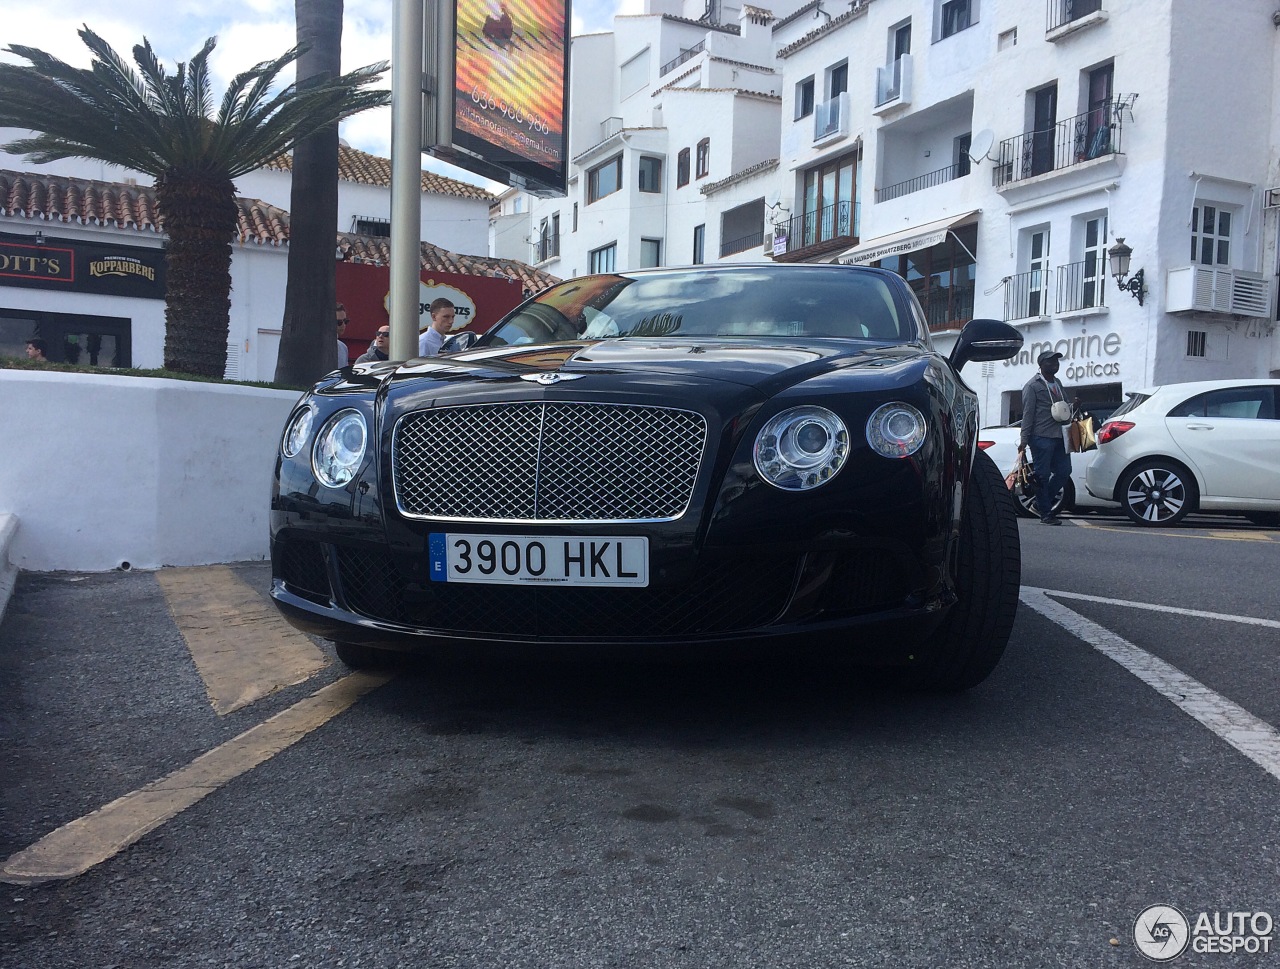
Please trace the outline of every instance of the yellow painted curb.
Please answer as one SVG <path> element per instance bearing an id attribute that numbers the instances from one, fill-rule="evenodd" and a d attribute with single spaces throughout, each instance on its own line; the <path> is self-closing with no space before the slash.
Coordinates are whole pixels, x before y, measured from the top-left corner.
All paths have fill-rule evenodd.
<path id="1" fill-rule="evenodd" d="M 328 664 L 327 656 L 304 635 L 286 622 L 275 607 L 225 566 L 162 569 L 155 574 L 174 620 L 205 683 L 213 710 L 221 716 L 242 708 L 282 688 L 305 681 Z"/>
<path id="2" fill-rule="evenodd" d="M 391 680 L 391 674 L 358 673 L 349 675 L 203 755 L 186 766 L 83 817 L 63 825 L 33 845 L 10 857 L 0 869 L 0 883 L 31 884 L 74 877 L 111 857 L 234 778 L 259 765 L 353 705 L 359 698 Z"/>

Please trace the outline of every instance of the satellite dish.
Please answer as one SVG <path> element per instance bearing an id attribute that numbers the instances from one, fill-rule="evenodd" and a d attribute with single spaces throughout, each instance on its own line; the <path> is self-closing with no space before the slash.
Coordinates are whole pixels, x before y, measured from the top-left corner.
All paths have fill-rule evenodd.
<path id="1" fill-rule="evenodd" d="M 987 158 L 988 154 L 994 143 L 995 136 L 993 131 L 989 129 L 983 129 L 975 134 L 972 138 L 970 147 L 968 151 L 969 156 L 975 164 Z"/>

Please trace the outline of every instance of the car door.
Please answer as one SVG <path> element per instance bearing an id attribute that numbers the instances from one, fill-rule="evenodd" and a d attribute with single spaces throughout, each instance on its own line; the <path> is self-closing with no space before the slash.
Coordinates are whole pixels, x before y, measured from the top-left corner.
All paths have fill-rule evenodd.
<path id="1" fill-rule="evenodd" d="M 1171 409 L 1166 418 L 1166 426 L 1174 441 L 1194 463 L 1204 486 L 1204 497 L 1280 500 L 1280 422 L 1277 418 L 1276 388 L 1268 385 L 1243 385 L 1199 394 Z"/>

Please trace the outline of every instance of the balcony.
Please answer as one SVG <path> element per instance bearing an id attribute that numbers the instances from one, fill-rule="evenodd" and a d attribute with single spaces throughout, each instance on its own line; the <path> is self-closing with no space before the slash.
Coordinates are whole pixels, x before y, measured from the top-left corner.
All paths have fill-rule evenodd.
<path id="1" fill-rule="evenodd" d="M 1047 7 L 1046 28 L 1046 40 L 1054 42 L 1081 29 L 1107 20 L 1108 16 L 1102 8 L 1103 4 L 1102 0 L 1046 0 Z"/>
<path id="2" fill-rule="evenodd" d="M 853 223 L 854 210 L 852 201 L 842 201 L 827 206 L 819 210 L 795 216 L 783 223 L 775 224 L 771 251 L 775 261 L 796 262 L 855 245 L 858 240 L 854 234 Z"/>
<path id="3" fill-rule="evenodd" d="M 1271 307 L 1271 288 L 1267 277 L 1259 273 L 1200 265 L 1192 265 L 1168 270 L 1166 286 L 1166 309 L 1170 312 L 1204 312 L 1263 318 L 1269 318 Z"/>
<path id="4" fill-rule="evenodd" d="M 907 105 L 911 102 L 912 72 L 912 55 L 905 54 L 889 66 L 877 68 L 877 75 L 875 113 L 881 114 L 891 109 Z"/>
<path id="5" fill-rule="evenodd" d="M 683 51 L 675 58 L 663 65 L 660 70 L 660 76 L 664 76 L 692 58 L 705 49 L 705 40 L 699 42 L 692 47 Z"/>
<path id="6" fill-rule="evenodd" d="M 814 112 L 814 135 L 813 140 L 815 144 L 847 136 L 849 115 L 848 94 L 845 92 L 817 105 Z"/>
<path id="7" fill-rule="evenodd" d="M 559 233 L 555 234 L 547 235 L 540 238 L 536 246 L 535 263 L 540 263 L 560 256 L 560 242 Z"/>
<path id="8" fill-rule="evenodd" d="M 1048 316 L 1048 293 L 1050 273 L 1046 270 L 1037 269 L 1009 277 L 1005 283 L 1004 318 L 1007 321 L 1043 318 Z"/>
<path id="9" fill-rule="evenodd" d="M 720 246 L 720 254 L 721 258 L 761 247 L 764 243 L 764 232 L 763 228 L 754 232 L 729 241 L 723 241 Z"/>
<path id="10" fill-rule="evenodd" d="M 882 188 L 875 190 L 875 203 L 884 202 L 968 175 L 971 169 L 969 158 L 964 154 L 961 161 L 954 165 Z"/>
<path id="11" fill-rule="evenodd" d="M 1065 314 L 1103 307 L 1105 303 L 1106 280 L 1103 259 L 1095 258 L 1088 260 L 1060 266 L 1057 271 L 1058 278 L 1056 307 L 1059 314 Z"/>
<path id="12" fill-rule="evenodd" d="M 925 313 L 929 331 L 933 333 L 957 331 L 973 316 L 975 285 L 971 284 L 948 287 L 933 287 L 924 292 L 917 291 L 917 296 Z"/>
<path id="13" fill-rule="evenodd" d="M 1049 173 L 1063 171 L 1093 160 L 1120 153 L 1122 131 L 1121 112 L 1114 109 L 1114 101 L 1105 107 L 1083 113 L 1041 130 L 1031 131 L 1000 142 L 998 158 L 994 168 L 993 181 L 997 188 Z"/>

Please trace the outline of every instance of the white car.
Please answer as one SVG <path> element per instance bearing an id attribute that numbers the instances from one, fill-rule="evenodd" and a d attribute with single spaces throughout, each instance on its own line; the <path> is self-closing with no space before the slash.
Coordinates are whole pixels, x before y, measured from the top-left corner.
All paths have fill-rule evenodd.
<path id="1" fill-rule="evenodd" d="M 1131 520 L 1141 525 L 1170 525 L 1194 511 L 1240 513 L 1260 524 L 1280 525 L 1280 379 L 1259 378 L 1178 383 L 1144 389 L 1132 394 L 1097 432 L 1098 450 L 1085 475 L 1089 493 L 1118 501 Z"/>
<path id="2" fill-rule="evenodd" d="M 1057 514 L 1066 511 L 1077 511 L 1102 508 L 1117 509 L 1117 502 L 1094 497 L 1085 489 L 1085 473 L 1097 453 L 1095 449 L 1071 454 L 1072 472 L 1070 480 L 1053 504 L 1052 513 Z M 994 460 L 1002 475 L 1006 476 L 1012 471 L 1016 463 L 1020 431 L 1020 425 L 1016 423 L 1011 425 L 986 427 L 980 430 L 978 444 Z M 1031 500 L 1015 492 L 1014 497 L 1018 513 L 1025 517 L 1039 517 L 1038 512 L 1033 506 Z"/>

